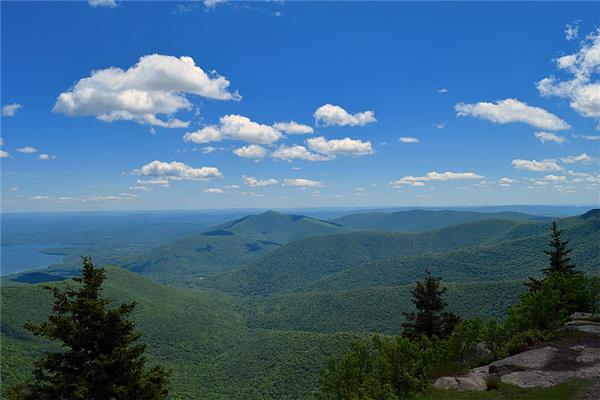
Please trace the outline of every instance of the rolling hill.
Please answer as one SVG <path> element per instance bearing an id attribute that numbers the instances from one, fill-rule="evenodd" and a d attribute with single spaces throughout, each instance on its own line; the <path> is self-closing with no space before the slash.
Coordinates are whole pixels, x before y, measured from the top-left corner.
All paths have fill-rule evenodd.
<path id="1" fill-rule="evenodd" d="M 415 209 L 417 210 L 400 211 L 388 213 L 386 212 L 377 212 L 357 213 L 344 216 L 340 218 L 334 219 L 331 221 L 341 225 L 358 230 L 375 230 L 405 232 L 417 232 L 431 230 L 471 222 L 493 219 L 499 219 L 515 221 L 541 221 L 547 218 L 516 212 L 484 212 L 441 210 L 431 210 Z"/>
<path id="2" fill-rule="evenodd" d="M 406 285 L 420 277 L 427 267 L 447 281 L 462 282 L 498 279 L 502 280 L 523 279 L 530 275 L 535 275 L 546 261 L 543 251 L 547 240 L 548 226 L 547 222 L 522 222 L 502 220 L 484 220 L 431 231 L 414 234 L 383 232 L 352 232 L 305 239 L 290 243 L 267 254 L 248 266 L 215 276 L 202 282 L 204 286 L 251 295 L 266 295 L 281 292 L 295 292 L 311 290 L 341 290 L 358 287 Z M 559 225 L 565 228 L 567 237 L 572 239 L 574 260 L 583 271 L 595 271 L 600 262 L 597 244 L 600 240 L 600 216 L 595 213 L 559 220 Z"/>

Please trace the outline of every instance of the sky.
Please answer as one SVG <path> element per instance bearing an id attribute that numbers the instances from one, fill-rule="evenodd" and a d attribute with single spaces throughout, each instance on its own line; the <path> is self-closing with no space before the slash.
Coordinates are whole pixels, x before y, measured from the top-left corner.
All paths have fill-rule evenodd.
<path id="1" fill-rule="evenodd" d="M 600 204 L 600 3 L 554 3 L 260 2 L 193 1 L 147 3 L 95 0 L 88 2 L 1 2 L 1 141 L 2 212 L 90 210 L 129 210 L 389 206 L 462 206 L 514 204 Z"/>

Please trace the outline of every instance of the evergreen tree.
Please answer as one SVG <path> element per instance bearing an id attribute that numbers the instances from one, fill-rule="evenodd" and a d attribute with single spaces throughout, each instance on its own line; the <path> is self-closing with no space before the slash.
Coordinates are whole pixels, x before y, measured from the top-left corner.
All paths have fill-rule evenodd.
<path id="1" fill-rule="evenodd" d="M 553 222 L 551 228 L 552 232 L 551 233 L 550 250 L 546 250 L 545 252 L 549 257 L 550 264 L 548 268 L 543 269 L 543 272 L 547 275 L 567 273 L 568 274 L 576 274 L 575 267 L 571 262 L 569 255 L 572 251 L 572 249 L 566 247 L 570 241 L 561 239 L 562 229 L 558 230 L 556 222 Z"/>
<path id="2" fill-rule="evenodd" d="M 452 313 L 443 311 L 447 305 L 443 298 L 446 288 L 441 285 L 441 278 L 432 276 L 431 271 L 426 271 L 426 278 L 422 281 L 417 281 L 415 287 L 411 292 L 413 297 L 412 301 L 417 311 L 409 313 L 403 313 L 407 322 L 402 323 L 403 330 L 403 336 L 414 339 L 417 339 L 424 335 L 430 338 L 433 336 L 440 338 L 444 338 L 451 334 L 454 328 L 460 321 L 459 317 Z"/>
<path id="3" fill-rule="evenodd" d="M 550 249 L 543 252 L 549 256 L 549 267 L 541 269 L 545 276 L 542 280 L 529 277 L 529 280 L 526 284 L 531 292 L 535 292 L 541 289 L 545 278 L 561 274 L 575 275 L 579 273 L 575 270 L 575 266 L 571 262 L 569 255 L 572 251 L 572 249 L 568 248 L 569 240 L 561 240 L 562 229 L 558 229 L 556 222 L 553 222 L 551 226 L 551 239 L 549 243 Z"/>
<path id="4" fill-rule="evenodd" d="M 59 342 L 64 350 L 47 354 L 44 358 L 36 362 L 32 378 L 10 389 L 10 397 L 14 399 L 30 400 L 131 400 L 153 400 L 166 399 L 168 392 L 167 386 L 168 374 L 161 366 L 146 368 L 144 354 L 146 345 L 138 342 L 141 334 L 135 331 L 134 323 L 128 319 L 136 303 L 122 304 L 116 307 L 109 307 L 110 301 L 100 295 L 101 287 L 106 276 L 104 269 L 96 268 L 88 257 L 83 257 L 83 268 L 80 276 L 73 279 L 79 285 L 63 289 L 52 288 L 54 298 L 53 311 L 47 321 L 37 325 L 27 323 L 24 327 L 35 335 Z"/>

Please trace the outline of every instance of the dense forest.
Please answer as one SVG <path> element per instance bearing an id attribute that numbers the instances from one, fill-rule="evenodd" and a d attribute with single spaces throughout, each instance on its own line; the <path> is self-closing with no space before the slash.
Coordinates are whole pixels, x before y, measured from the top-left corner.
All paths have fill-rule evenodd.
<path id="1" fill-rule="evenodd" d="M 445 309 L 464 320 L 440 346 L 446 346 L 445 354 L 450 354 L 450 348 L 474 330 L 478 339 L 493 332 L 507 336 L 507 323 L 519 325 L 519 305 L 532 301 L 527 278 L 544 279 L 548 260 L 549 219 L 517 215 L 502 219 L 496 214 L 473 221 L 470 212 L 465 222 L 432 230 L 414 228 L 416 232 L 364 231 L 335 222 L 277 213 L 268 213 L 212 225 L 177 240 L 123 256 L 117 251 L 99 257 L 98 266 L 110 260 L 103 292 L 116 304 L 136 301 L 131 317 L 142 334 L 149 363 L 162 365 L 170 371 L 170 399 L 208 398 L 213 399 L 311 398 L 323 392 L 323 369 L 347 356 L 358 342 L 375 358 L 377 349 L 402 348 L 409 355 L 415 342 L 397 338 L 408 313 L 416 311 L 412 302 L 415 281 L 422 281 L 426 269 L 442 281 Z M 44 339 L 32 336 L 23 324 L 43 322 L 51 310 L 51 293 L 36 284 L 26 284 L 28 273 L 3 278 L 2 297 L 2 390 L 28 376 L 35 360 L 57 346 Z M 570 262 L 585 276 L 597 275 L 600 261 L 596 243 L 600 242 L 600 213 L 595 209 L 583 215 L 556 220 L 565 240 L 569 240 Z M 62 279 L 75 275 L 75 254 L 67 256 L 65 263 L 43 272 Z M 526 336 L 523 343 L 501 343 L 498 348 L 503 354 L 528 344 Z M 564 311 L 541 330 L 540 338 L 564 317 Z M 448 370 L 449 360 L 438 360 L 440 370 Z M 539 327 L 519 327 L 509 332 L 530 331 Z M 50 284 L 61 287 L 71 284 L 68 279 Z M 423 371 L 423 378 L 427 383 L 435 373 Z M 251 243 L 260 243 L 266 247 L 255 250 Z M 383 335 L 374 343 L 371 334 Z M 469 366 L 479 361 L 469 359 Z"/>

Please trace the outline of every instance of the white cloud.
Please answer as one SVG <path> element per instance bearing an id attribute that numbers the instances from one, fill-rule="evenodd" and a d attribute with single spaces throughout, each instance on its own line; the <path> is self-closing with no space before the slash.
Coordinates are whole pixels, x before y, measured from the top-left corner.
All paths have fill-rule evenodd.
<path id="1" fill-rule="evenodd" d="M 171 186 L 168 180 L 163 178 L 157 178 L 159 179 L 154 179 L 142 180 L 138 179 L 137 182 L 138 185 L 143 185 L 141 186 L 147 185 L 152 186 L 167 187 Z"/>
<path id="2" fill-rule="evenodd" d="M 38 149 L 35 148 L 30 146 L 24 146 L 26 147 L 18 148 L 16 151 L 21 153 L 30 154 L 38 152 Z"/>
<path id="3" fill-rule="evenodd" d="M 579 26 L 578 22 L 576 22 L 572 24 L 567 24 L 565 27 L 565 37 L 567 41 L 570 41 L 577 38 L 579 33 Z"/>
<path id="4" fill-rule="evenodd" d="M 406 186 L 414 186 L 419 187 L 425 185 L 425 182 L 436 181 L 445 181 L 468 180 L 482 179 L 485 177 L 472 172 L 454 172 L 448 171 L 441 173 L 434 171 L 432 171 L 423 176 L 406 176 L 395 181 L 390 182 L 390 185 L 395 188 Z"/>
<path id="5" fill-rule="evenodd" d="M 443 93 L 441 94 L 447 93 L 450 91 L 446 88 L 440 88 L 439 90 L 438 88 L 438 93 Z"/>
<path id="6" fill-rule="evenodd" d="M 0 151 L 0 158 L 9 158 L 10 156 L 10 155 L 7 151 L 1 150 Z"/>
<path id="7" fill-rule="evenodd" d="M 534 160 L 515 159 L 511 163 L 514 168 L 518 169 L 531 171 L 538 172 L 547 172 L 562 171 L 563 169 L 555 160 L 549 159 L 538 161 Z"/>
<path id="8" fill-rule="evenodd" d="M 221 116 L 219 125 L 211 125 L 203 128 L 195 132 L 189 132 L 184 135 L 184 142 L 205 143 L 224 140 L 225 139 L 245 141 L 250 143 L 261 144 L 270 144 L 275 142 L 281 138 L 281 133 L 269 125 L 265 125 L 257 123 L 244 116 L 236 115 L 231 115 Z"/>
<path id="9" fill-rule="evenodd" d="M 213 9 L 220 4 L 226 3 L 228 1 L 226 0 L 204 0 L 203 2 L 204 6 L 208 9 Z"/>
<path id="10" fill-rule="evenodd" d="M 204 154 L 208 154 L 212 153 L 217 150 L 215 147 L 209 146 L 205 146 L 207 147 L 203 147 L 200 151 Z"/>
<path id="11" fill-rule="evenodd" d="M 184 94 L 193 94 L 212 99 L 223 100 L 240 100 L 240 95 L 229 92 L 229 81 L 216 73 L 208 74 L 197 65 L 191 57 L 177 57 L 154 54 L 141 57 L 138 63 L 126 70 L 114 67 L 93 71 L 90 77 L 80 79 L 70 90 L 60 94 L 53 109 L 54 112 L 60 112 L 70 116 L 94 116 L 103 121 L 126 120 L 134 121 L 138 123 L 170 128 L 187 127 L 190 123 L 171 117 L 178 111 L 192 109 L 192 104 Z M 159 119 L 158 115 L 165 115 L 168 119 Z"/>
<path id="12" fill-rule="evenodd" d="M 433 126 L 434 127 L 437 129 L 444 129 L 446 124 L 445 122 L 440 122 L 438 123 L 434 123 Z"/>
<path id="13" fill-rule="evenodd" d="M 399 140 L 399 142 L 406 143 L 419 143 L 419 139 L 412 137 L 400 137 Z"/>
<path id="14" fill-rule="evenodd" d="M 306 147 L 298 145 L 294 145 L 292 146 L 283 146 L 276 150 L 271 154 L 271 157 L 287 161 L 291 161 L 294 159 L 299 159 L 309 161 L 326 161 L 331 160 L 336 157 L 332 155 L 326 155 L 313 153 L 306 149 Z"/>
<path id="15" fill-rule="evenodd" d="M 538 128 L 554 131 L 559 130 L 569 129 L 570 127 L 567 123 L 558 117 L 541 108 L 530 106 L 516 99 L 504 99 L 495 103 L 483 102 L 472 104 L 459 103 L 454 106 L 458 116 L 470 116 L 488 120 L 497 123 L 503 124 L 515 122 L 525 123 Z"/>
<path id="16" fill-rule="evenodd" d="M 195 168 L 183 163 L 174 161 L 170 162 L 166 162 L 155 160 L 132 172 L 136 175 L 159 178 L 162 180 L 207 180 L 213 178 L 222 178 L 223 176 L 219 169 L 214 167 L 207 167 Z"/>
<path id="17" fill-rule="evenodd" d="M 37 158 L 41 160 L 49 160 L 56 159 L 56 156 L 54 155 L 50 155 L 46 153 L 40 153 Z"/>
<path id="18" fill-rule="evenodd" d="M 506 187 L 510 186 L 511 184 L 516 182 L 516 180 L 510 178 L 504 177 L 498 180 L 498 184 L 501 186 Z"/>
<path id="19" fill-rule="evenodd" d="M 367 111 L 351 114 L 338 105 L 326 104 L 317 109 L 314 114 L 314 117 L 316 121 L 321 123 L 326 126 L 336 125 L 341 126 L 360 126 L 375 122 L 377 121 L 373 111 Z"/>
<path id="20" fill-rule="evenodd" d="M 562 81 L 552 76 L 540 80 L 536 85 L 539 91 L 542 96 L 555 96 L 570 99 L 570 107 L 585 117 L 600 119 L 600 83 L 594 79 L 596 75 L 600 70 L 600 28 L 588 36 L 577 53 L 564 56 L 555 60 L 558 69 L 566 72 L 571 75 L 570 79 Z"/>
<path id="21" fill-rule="evenodd" d="M 30 200 L 39 201 L 44 201 L 52 199 L 48 196 L 44 195 L 35 195 L 30 197 Z"/>
<path id="22" fill-rule="evenodd" d="M 236 155 L 243 158 L 262 159 L 267 155 L 267 150 L 259 145 L 251 144 L 246 146 L 235 149 L 233 152 Z"/>
<path id="23" fill-rule="evenodd" d="M 596 141 L 600 141 L 600 135 L 581 135 L 580 138 L 582 138 L 586 140 Z"/>
<path id="24" fill-rule="evenodd" d="M 245 185 L 252 187 L 261 187 L 273 185 L 277 184 L 278 182 L 276 179 L 272 178 L 260 180 L 252 176 L 248 176 L 244 175 L 242 178 L 244 182 Z"/>
<path id="25" fill-rule="evenodd" d="M 310 149 L 316 152 L 327 155 L 348 155 L 353 156 L 368 155 L 373 153 L 371 142 L 352 139 L 348 138 L 327 140 L 323 137 L 309 138 L 307 142 Z"/>
<path id="26" fill-rule="evenodd" d="M 238 185 L 226 185 L 225 188 L 228 189 L 240 189 L 240 186 Z"/>
<path id="27" fill-rule="evenodd" d="M 567 140 L 564 137 L 553 133 L 540 131 L 535 133 L 534 136 L 543 143 L 550 142 L 554 142 L 560 144 L 564 143 Z"/>
<path id="28" fill-rule="evenodd" d="M 300 124 L 294 121 L 290 121 L 288 122 L 278 122 L 273 125 L 276 130 L 289 134 L 313 134 L 313 129 L 311 126 Z"/>
<path id="29" fill-rule="evenodd" d="M 214 194 L 221 194 L 225 193 L 222 189 L 218 188 L 208 188 L 203 190 L 205 193 Z"/>
<path id="30" fill-rule="evenodd" d="M 580 155 L 574 156 L 565 157 L 561 158 L 561 161 L 566 164 L 570 164 L 579 163 L 588 164 L 597 161 L 597 158 L 593 157 L 590 156 L 585 153 L 581 153 Z"/>
<path id="31" fill-rule="evenodd" d="M 113 8 L 117 7 L 117 4 L 115 0 L 88 0 L 88 4 L 92 7 L 106 7 Z"/>
<path id="32" fill-rule="evenodd" d="M 9 190 L 7 191 L 12 192 L 17 192 L 19 190 L 18 187 L 14 186 L 7 189 Z"/>
<path id="33" fill-rule="evenodd" d="M 300 178 L 296 178 L 294 179 L 285 179 L 283 184 L 284 186 L 293 187 L 307 188 L 310 187 L 323 187 L 325 186 L 323 181 L 319 181 L 315 180 Z"/>
<path id="34" fill-rule="evenodd" d="M 129 187 L 129 190 L 140 191 L 147 191 L 151 190 L 151 189 L 145 186 L 139 185 L 134 185 Z"/>
<path id="35" fill-rule="evenodd" d="M 552 182 L 564 182 L 567 180 L 565 176 L 559 176 L 551 174 L 550 175 L 546 175 L 544 178 L 545 181 Z"/>
<path id="36" fill-rule="evenodd" d="M 9 117 L 15 116 L 16 112 L 23 106 L 21 104 L 13 103 L 12 104 L 8 104 L 2 107 L 2 108 L 1 112 L 2 116 Z"/>

